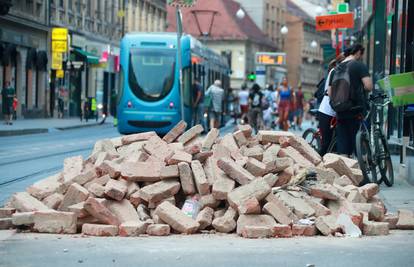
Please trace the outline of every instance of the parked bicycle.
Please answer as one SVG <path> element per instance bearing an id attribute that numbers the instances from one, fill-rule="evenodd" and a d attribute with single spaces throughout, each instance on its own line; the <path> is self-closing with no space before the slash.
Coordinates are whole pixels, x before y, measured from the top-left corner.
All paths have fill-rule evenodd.
<path id="1" fill-rule="evenodd" d="M 382 129 L 383 119 L 383 110 L 390 102 L 385 94 L 377 94 L 369 96 L 369 100 L 370 110 L 361 123 L 359 130 L 356 136 L 356 156 L 364 177 L 363 184 L 373 182 L 379 184 L 383 182 L 389 187 L 393 185 L 394 179 L 393 167 L 387 141 Z"/>
<path id="2" fill-rule="evenodd" d="M 307 128 L 302 135 L 303 139 L 314 149 L 319 153 L 321 154 L 322 146 L 322 136 L 321 131 L 318 127 L 318 129 L 312 128 Z M 335 132 L 336 124 L 336 118 L 333 118 L 330 124 L 331 129 L 333 129 L 333 133 L 331 141 L 327 149 L 326 153 L 329 153 L 334 152 L 336 145 L 336 130 Z M 318 109 L 310 109 L 309 114 L 316 117 L 318 113 Z"/>

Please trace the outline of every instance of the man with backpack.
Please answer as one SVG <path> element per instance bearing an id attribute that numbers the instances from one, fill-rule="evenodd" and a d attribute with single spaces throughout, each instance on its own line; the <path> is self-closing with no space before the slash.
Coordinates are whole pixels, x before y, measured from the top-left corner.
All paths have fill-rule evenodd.
<path id="1" fill-rule="evenodd" d="M 262 118 L 262 112 L 263 94 L 260 89 L 261 89 L 259 85 L 256 82 L 252 87 L 252 91 L 249 96 L 249 100 L 250 106 L 249 110 L 250 114 L 250 125 L 257 131 L 260 125 Z"/>
<path id="2" fill-rule="evenodd" d="M 330 88 L 329 87 L 330 105 L 337 114 L 337 126 L 336 130 L 337 136 L 337 153 L 349 156 L 353 154 L 355 149 L 355 138 L 367 103 L 364 91 L 372 91 L 373 85 L 368 69 L 361 61 L 364 53 L 364 48 L 361 44 L 357 44 L 352 47 L 349 56 L 344 59 L 335 69 L 332 78 L 329 82 Z"/>

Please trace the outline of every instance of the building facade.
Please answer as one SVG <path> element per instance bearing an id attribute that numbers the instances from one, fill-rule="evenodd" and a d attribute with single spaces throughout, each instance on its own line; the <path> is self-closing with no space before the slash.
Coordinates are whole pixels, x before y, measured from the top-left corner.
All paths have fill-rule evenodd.
<path id="1" fill-rule="evenodd" d="M 208 1 L 199 1 L 191 8 L 186 8 L 182 10 L 183 14 L 183 29 L 185 33 L 190 34 L 198 39 L 210 48 L 220 54 L 227 57 L 231 71 L 231 87 L 238 90 L 246 80 L 247 75 L 256 70 L 255 59 L 256 52 L 267 51 L 276 51 L 277 49 L 275 45 L 260 29 L 253 21 L 251 17 L 247 13 L 242 19 L 236 16 L 237 11 L 241 8 L 240 4 L 232 0 L 212 0 Z M 167 31 L 173 32 L 176 31 L 176 19 L 175 8 L 168 6 L 168 26 Z"/>
<path id="2" fill-rule="evenodd" d="M 0 85 L 3 89 L 6 82 L 10 82 L 12 86 L 16 89 L 16 95 L 18 99 L 17 114 L 18 117 L 43 117 L 47 115 L 47 106 L 49 93 L 47 68 L 49 49 L 48 6 L 46 1 L 28 1 L 18 0 L 13 2 L 13 6 L 8 14 L 4 16 L 0 16 L 0 52 L 1 56 L 0 67 Z"/>
<path id="3" fill-rule="evenodd" d="M 166 29 L 167 15 L 166 4 L 166 0 L 155 0 L 151 1 L 145 0 L 132 0 L 128 1 L 126 9 L 126 32 L 164 32 Z"/>
<path id="4" fill-rule="evenodd" d="M 315 19 L 298 5 L 294 1 L 288 0 L 287 4 L 286 25 L 288 27 L 288 31 L 285 42 L 285 50 L 287 54 L 288 82 L 294 88 L 301 86 L 305 94 L 309 97 L 316 90 L 316 86 L 324 74 L 324 66 L 323 50 L 321 49 L 321 45 L 330 43 L 330 33 L 324 32 L 317 32 L 315 28 Z"/>

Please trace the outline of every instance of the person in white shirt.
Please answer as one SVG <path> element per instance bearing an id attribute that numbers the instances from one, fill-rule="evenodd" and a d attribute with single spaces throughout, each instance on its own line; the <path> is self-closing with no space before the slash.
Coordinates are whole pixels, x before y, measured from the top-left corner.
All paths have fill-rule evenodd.
<path id="1" fill-rule="evenodd" d="M 249 93 L 246 85 L 242 85 L 241 89 L 238 94 L 238 98 L 240 107 L 241 115 L 241 122 L 242 124 L 247 122 L 246 120 L 249 109 Z"/>

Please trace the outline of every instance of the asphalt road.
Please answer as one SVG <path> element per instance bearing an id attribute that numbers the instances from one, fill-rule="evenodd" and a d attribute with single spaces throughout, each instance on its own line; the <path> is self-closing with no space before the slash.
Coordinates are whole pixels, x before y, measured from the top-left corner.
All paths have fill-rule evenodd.
<path id="1" fill-rule="evenodd" d="M 111 138 L 119 135 L 115 127 L 109 124 L 84 128 L 53 132 L 44 134 L 38 134 L 21 136 L 3 137 L 0 138 L 0 207 L 15 192 L 23 191 L 30 185 L 39 180 L 47 177 L 59 171 L 63 168 L 63 160 L 67 157 L 81 155 L 85 158 L 89 155 L 95 142 L 100 139 Z"/>
<path id="2" fill-rule="evenodd" d="M 392 231 L 390 236 L 354 238 L 319 237 L 276 239 L 245 239 L 232 235 L 203 235 L 183 236 L 122 238 L 116 237 L 108 238 L 39 234 L 17 234 L 9 236 L 5 239 L 1 239 L 2 231 L 0 231 L 0 266 L 14 267 L 55 266 L 121 266 L 160 266 L 179 267 L 190 266 L 205 267 L 209 266 L 220 267 L 236 266 L 241 267 L 261 266 L 320 267 L 348 267 L 353 266 L 376 267 L 388 266 L 409 267 L 414 266 L 414 255 L 412 251 L 414 244 L 414 231 Z"/>

